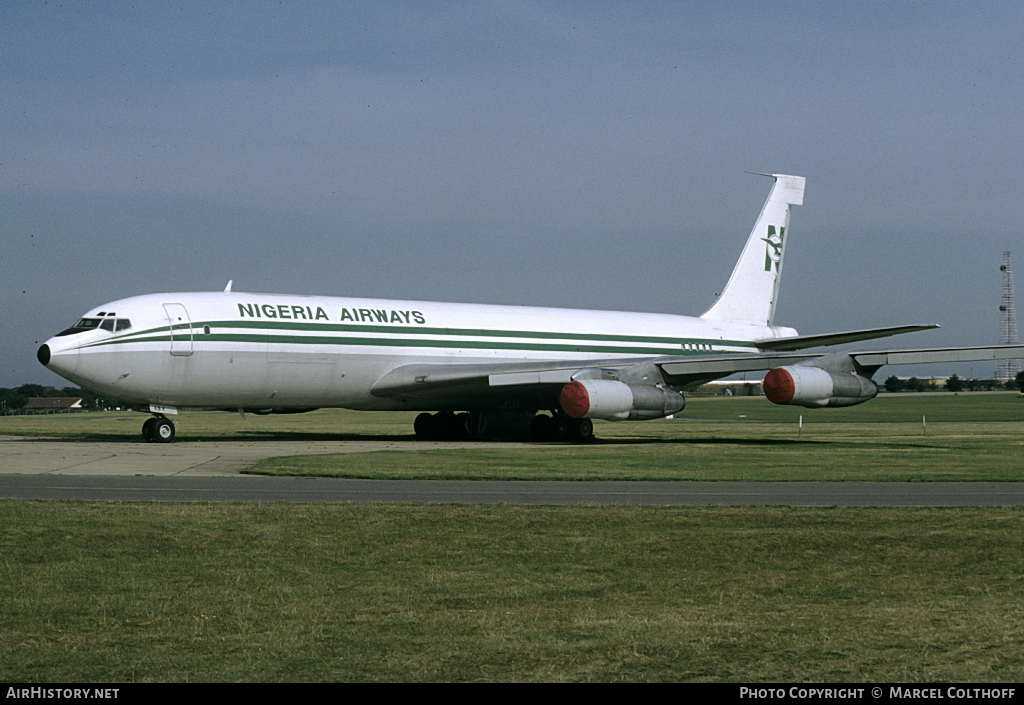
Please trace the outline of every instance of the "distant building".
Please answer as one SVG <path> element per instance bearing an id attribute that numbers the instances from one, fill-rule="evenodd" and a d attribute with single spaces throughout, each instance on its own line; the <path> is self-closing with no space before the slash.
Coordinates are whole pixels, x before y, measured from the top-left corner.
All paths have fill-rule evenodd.
<path id="1" fill-rule="evenodd" d="M 31 397 L 25 407 L 26 410 L 37 413 L 64 411 L 82 410 L 82 397 Z"/>

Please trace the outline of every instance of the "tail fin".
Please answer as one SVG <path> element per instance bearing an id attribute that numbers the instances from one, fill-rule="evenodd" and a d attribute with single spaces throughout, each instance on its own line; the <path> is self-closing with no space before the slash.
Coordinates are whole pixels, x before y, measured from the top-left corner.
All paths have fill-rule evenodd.
<path id="1" fill-rule="evenodd" d="M 772 325 L 787 238 L 791 205 L 802 205 L 806 178 L 780 174 L 762 174 L 774 178 L 775 182 L 727 284 L 724 290 L 713 305 L 700 317 L 704 319 Z"/>

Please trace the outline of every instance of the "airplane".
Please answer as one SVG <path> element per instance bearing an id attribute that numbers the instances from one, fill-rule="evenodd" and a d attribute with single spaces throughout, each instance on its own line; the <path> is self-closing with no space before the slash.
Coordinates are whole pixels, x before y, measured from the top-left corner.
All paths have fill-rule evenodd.
<path id="1" fill-rule="evenodd" d="M 76 324 L 46 341 L 36 352 L 41 365 L 88 390 L 152 414 L 142 427 L 143 438 L 152 442 L 173 442 L 176 425 L 168 418 L 182 408 L 219 408 L 254 413 L 294 413 L 332 406 L 360 410 L 416 410 L 415 435 L 431 439 L 528 435 L 538 440 L 587 441 L 594 439 L 593 420 L 656 419 L 679 413 L 685 406 L 683 391 L 738 372 L 768 370 L 762 386 L 769 401 L 813 408 L 851 406 L 875 398 L 878 388 L 871 376 L 884 365 L 1024 358 L 1022 345 L 842 352 L 806 352 L 808 348 L 832 346 L 939 327 L 931 323 L 803 336 L 773 322 L 787 243 L 791 207 L 803 204 L 805 177 L 764 173 L 775 181 L 723 292 L 701 316 L 233 292 L 230 281 L 224 291 L 152 294 L 112 301 L 87 312 Z"/>

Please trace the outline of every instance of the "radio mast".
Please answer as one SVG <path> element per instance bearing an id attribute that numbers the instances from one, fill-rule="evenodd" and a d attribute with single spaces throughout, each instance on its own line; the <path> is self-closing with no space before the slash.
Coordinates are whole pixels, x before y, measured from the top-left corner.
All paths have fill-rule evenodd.
<path id="1" fill-rule="evenodd" d="M 1000 267 L 1000 271 L 1003 272 L 1003 281 L 1001 303 L 1000 307 L 1001 317 L 1000 344 L 1018 344 L 1017 323 L 1015 309 L 1011 257 L 1011 252 L 1005 251 L 1003 255 L 1003 263 Z M 997 369 L 997 378 L 1004 380 L 1013 380 L 1021 369 L 1020 360 L 1004 360 L 999 363 Z"/>

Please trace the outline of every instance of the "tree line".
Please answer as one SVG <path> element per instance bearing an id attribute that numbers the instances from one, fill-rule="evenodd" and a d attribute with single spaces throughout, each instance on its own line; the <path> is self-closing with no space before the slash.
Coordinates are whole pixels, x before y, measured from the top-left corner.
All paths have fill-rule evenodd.
<path id="1" fill-rule="evenodd" d="M 961 378 L 955 374 L 950 375 L 947 379 L 943 389 L 950 392 L 973 391 L 1019 390 L 1024 393 L 1024 370 L 1011 380 Z M 898 392 L 905 391 L 920 392 L 940 389 L 934 382 L 913 377 L 906 380 L 891 376 L 885 380 L 883 385 L 887 392 Z"/>

